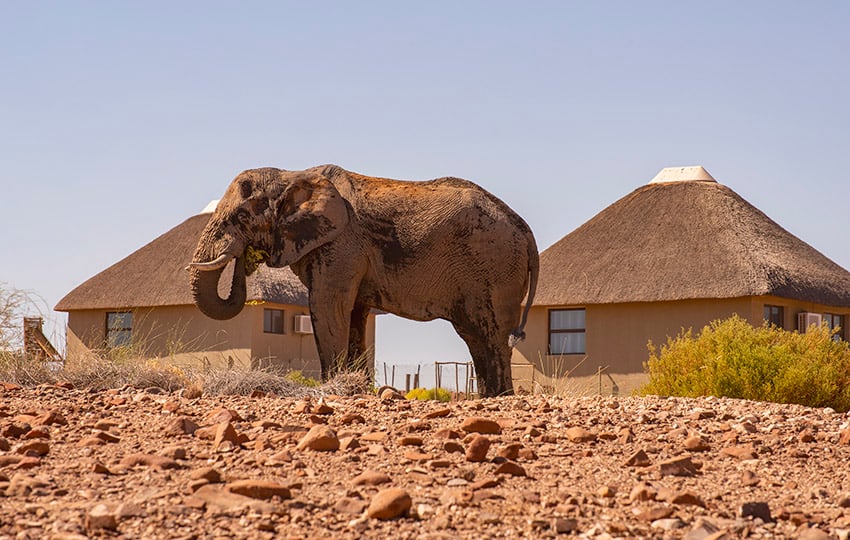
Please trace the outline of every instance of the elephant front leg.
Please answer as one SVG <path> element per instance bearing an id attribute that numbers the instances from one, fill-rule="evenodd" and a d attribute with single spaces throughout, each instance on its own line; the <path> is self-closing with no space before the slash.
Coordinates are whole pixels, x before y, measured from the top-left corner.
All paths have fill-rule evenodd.
<path id="1" fill-rule="evenodd" d="M 348 350 L 347 367 L 360 371 L 364 371 L 370 380 L 374 380 L 374 350 L 367 347 L 367 328 L 370 309 L 362 304 L 355 304 L 354 308 L 351 313 L 351 318 Z"/>
<path id="2" fill-rule="evenodd" d="M 326 311 L 316 306 L 311 305 L 311 319 L 313 324 L 314 336 L 321 365 L 322 380 L 327 381 L 338 372 L 339 366 L 343 363 L 348 352 L 349 334 L 349 320 L 347 316 L 343 316 L 340 310 L 336 309 Z"/>

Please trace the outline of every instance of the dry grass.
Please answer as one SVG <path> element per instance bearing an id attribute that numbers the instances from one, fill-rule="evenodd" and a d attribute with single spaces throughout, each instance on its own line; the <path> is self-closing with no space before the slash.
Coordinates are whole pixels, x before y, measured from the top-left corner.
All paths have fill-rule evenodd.
<path id="1" fill-rule="evenodd" d="M 331 394 L 344 396 L 367 392 L 372 388 L 366 374 L 361 371 L 339 372 L 326 382 L 317 386 L 301 383 L 284 372 L 269 369 L 255 370 L 242 368 L 205 370 L 201 368 L 174 365 L 162 360 L 150 360 L 122 355 L 118 358 L 109 358 L 92 354 L 84 358 L 77 358 L 63 366 L 52 366 L 44 362 L 28 360 L 22 354 L 0 352 L 0 381 L 13 383 L 28 387 L 61 382 L 69 382 L 77 388 L 99 390 L 129 386 L 136 388 L 158 388 L 169 393 L 187 388 L 198 389 L 209 395 L 250 395 L 257 392 L 289 397 L 318 396 Z"/>

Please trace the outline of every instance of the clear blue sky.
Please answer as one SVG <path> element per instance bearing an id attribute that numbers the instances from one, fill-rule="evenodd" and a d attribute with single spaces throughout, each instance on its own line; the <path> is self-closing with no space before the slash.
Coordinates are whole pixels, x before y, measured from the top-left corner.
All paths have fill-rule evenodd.
<path id="1" fill-rule="evenodd" d="M 295 170 L 329 162 L 366 174 L 411 179 L 458 175 L 480 183 L 526 217 L 542 250 L 619 198 L 651 179 L 664 166 L 699 164 L 796 235 L 850 269 L 850 104 L 850 2 L 507 2 L 485 1 L 385 2 L 5 2 L 0 5 L 0 224 L 0 282 L 37 292 L 51 308 L 65 293 L 217 199 L 238 171 L 265 165 Z M 378 361 L 411 363 L 469 358 L 463 345 L 446 324 L 407 322 L 384 316 L 378 322 Z"/>

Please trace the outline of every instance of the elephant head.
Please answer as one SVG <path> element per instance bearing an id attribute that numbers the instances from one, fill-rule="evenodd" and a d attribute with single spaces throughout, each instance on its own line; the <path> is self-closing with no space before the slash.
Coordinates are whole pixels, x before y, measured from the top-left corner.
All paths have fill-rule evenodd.
<path id="1" fill-rule="evenodd" d="M 337 237 L 349 223 L 348 204 L 323 172 L 317 169 L 293 172 L 270 168 L 247 170 L 237 176 L 229 186 L 201 235 L 192 262 L 187 268 L 190 272 L 190 282 L 195 303 L 204 314 L 214 319 L 222 320 L 234 317 L 242 310 L 247 297 L 246 276 L 251 274 L 261 261 L 272 267 L 283 267 L 300 260 L 303 256 Z M 232 259 L 235 263 L 229 296 L 222 299 L 218 292 L 218 283 L 225 268 Z"/>

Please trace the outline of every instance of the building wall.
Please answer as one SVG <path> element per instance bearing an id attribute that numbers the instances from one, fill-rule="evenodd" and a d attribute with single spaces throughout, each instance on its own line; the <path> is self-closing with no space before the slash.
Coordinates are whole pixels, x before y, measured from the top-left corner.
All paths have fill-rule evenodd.
<path id="1" fill-rule="evenodd" d="M 514 349 L 512 360 L 515 385 L 531 390 L 531 386 L 557 388 L 561 374 L 568 374 L 574 378 L 594 376 L 599 368 L 604 368 L 614 381 L 627 380 L 627 384 L 618 383 L 621 392 L 628 393 L 645 380 L 633 375 L 644 373 L 643 364 L 648 358 L 648 343 L 650 339 L 657 348 L 684 330 L 691 329 L 696 333 L 713 320 L 727 318 L 736 313 L 756 325 L 763 324 L 764 304 L 782 306 L 784 313 L 784 328 L 790 330 L 796 329 L 797 313 L 802 312 L 845 314 L 845 324 L 850 324 L 850 308 L 837 308 L 769 296 L 728 299 L 675 301 L 671 302 L 609 304 L 600 305 L 532 307 L 526 329 L 527 338 Z M 586 353 L 573 355 L 548 355 L 548 317 L 549 309 L 586 308 Z M 612 385 L 606 374 L 604 382 L 608 388 Z M 842 329 L 843 337 L 848 334 Z"/>
<path id="2" fill-rule="evenodd" d="M 141 358 L 164 358 L 177 365 L 256 368 L 273 366 L 288 370 L 300 370 L 305 376 L 320 378 L 321 368 L 313 334 L 297 334 L 294 330 L 294 318 L 298 315 L 308 315 L 309 311 L 302 306 L 271 304 L 245 305 L 242 312 L 234 318 L 226 321 L 215 321 L 203 315 L 193 306 L 176 306 L 133 309 L 133 347 Z M 69 312 L 66 344 L 68 361 L 72 362 L 105 349 L 107 312 L 116 310 L 85 310 Z M 284 334 L 264 333 L 264 312 L 266 308 L 284 310 Z M 375 316 L 370 316 L 367 328 L 367 343 L 374 347 L 375 335 Z"/>

